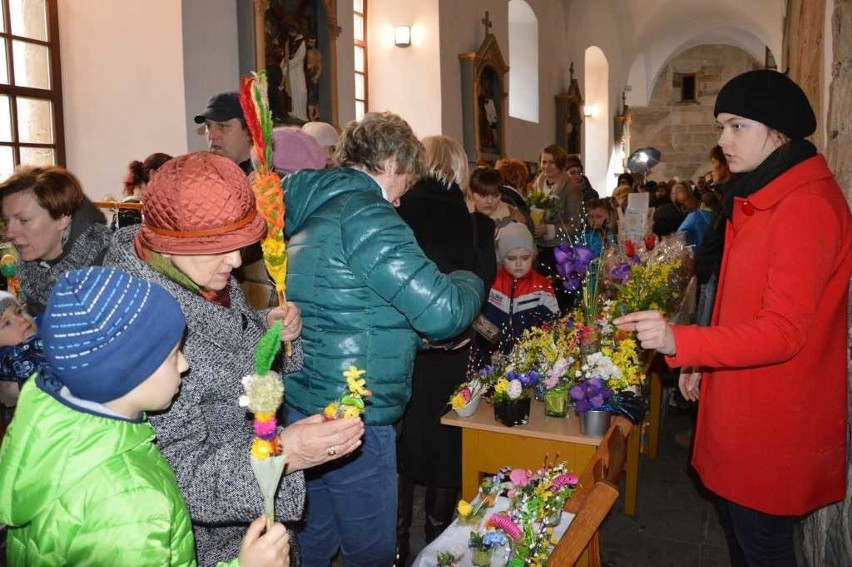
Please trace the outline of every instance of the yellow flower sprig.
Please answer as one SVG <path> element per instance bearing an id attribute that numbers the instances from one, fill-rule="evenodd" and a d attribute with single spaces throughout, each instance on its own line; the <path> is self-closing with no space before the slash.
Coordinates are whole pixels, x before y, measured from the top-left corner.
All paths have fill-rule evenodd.
<path id="1" fill-rule="evenodd" d="M 330 420 L 353 417 L 359 417 L 363 412 L 365 408 L 365 398 L 371 396 L 372 392 L 367 388 L 365 379 L 361 378 L 367 371 L 359 368 L 351 364 L 348 369 L 342 373 L 347 382 L 347 389 L 341 396 L 339 400 L 330 403 L 323 409 L 323 415 L 326 420 Z"/>

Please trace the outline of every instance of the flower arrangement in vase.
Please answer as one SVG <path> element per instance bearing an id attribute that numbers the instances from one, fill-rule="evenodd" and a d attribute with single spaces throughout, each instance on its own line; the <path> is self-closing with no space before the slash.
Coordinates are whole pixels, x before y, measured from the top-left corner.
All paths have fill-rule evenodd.
<path id="1" fill-rule="evenodd" d="M 519 364 L 526 365 L 530 370 L 535 372 L 538 378 L 538 388 L 545 403 L 545 415 L 553 417 L 563 417 L 567 416 L 568 398 L 567 393 L 574 370 L 578 363 L 577 352 L 579 336 L 577 328 L 565 326 L 564 322 L 557 321 L 543 326 L 528 329 L 523 333 L 510 358 L 519 360 Z"/>
<path id="2" fill-rule="evenodd" d="M 596 323 L 598 341 L 592 349 L 582 351 L 580 369 L 575 372 L 575 379 L 569 391 L 570 401 L 581 418 L 581 429 L 586 435 L 601 436 L 609 425 L 609 414 L 622 414 L 635 423 L 641 422 L 645 412 L 645 405 L 639 394 L 645 380 L 640 349 L 631 334 L 615 330 L 611 322 L 613 302 L 604 302 L 601 317 Z"/>
<path id="3" fill-rule="evenodd" d="M 469 417 L 476 412 L 484 390 L 484 384 L 477 378 L 475 377 L 459 385 L 451 396 L 448 403 L 457 414 L 462 417 Z"/>
<path id="4" fill-rule="evenodd" d="M 479 487 L 477 495 L 472 502 L 469 503 L 463 499 L 458 501 L 457 508 L 459 524 L 471 526 L 475 529 L 478 529 L 480 523 L 488 509 L 495 505 L 497 497 L 504 489 L 503 476 L 502 472 L 495 475 L 485 478 Z"/>
<path id="5" fill-rule="evenodd" d="M 497 530 L 489 529 L 482 532 L 473 531 L 470 533 L 468 545 L 471 550 L 471 560 L 473 566 L 480 567 L 490 567 L 493 554 L 496 549 L 509 543 L 506 535 Z"/>
<path id="6" fill-rule="evenodd" d="M 535 471 L 520 469 L 504 470 L 507 490 L 507 496 L 512 500 L 508 510 L 502 513 L 493 515 L 486 521 L 486 527 L 502 531 L 513 543 L 513 558 L 509 564 L 526 565 L 545 565 L 553 547 L 552 534 L 554 527 L 558 525 L 565 502 L 578 486 L 579 480 L 577 476 L 568 470 L 565 462 L 550 464 L 546 459 L 544 465 Z"/>

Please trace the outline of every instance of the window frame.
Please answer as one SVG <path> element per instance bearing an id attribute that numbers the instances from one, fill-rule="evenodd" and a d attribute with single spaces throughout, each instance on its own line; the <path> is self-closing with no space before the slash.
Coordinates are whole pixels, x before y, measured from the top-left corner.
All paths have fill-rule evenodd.
<path id="1" fill-rule="evenodd" d="M 698 78 L 696 73 L 686 73 L 681 75 L 680 102 L 689 103 L 694 102 L 698 102 Z M 692 87 L 692 96 L 687 98 L 687 83 L 691 81 Z"/>
<path id="2" fill-rule="evenodd" d="M 358 76 L 362 77 L 364 86 L 363 99 L 357 98 L 356 89 L 353 89 L 353 95 L 356 119 L 361 119 L 358 115 L 357 108 L 359 101 L 364 105 L 364 113 L 369 112 L 368 63 L 368 28 L 367 24 L 368 4 L 368 0 L 361 0 L 362 8 L 360 12 L 355 9 L 355 1 L 353 0 L 353 67 L 354 79 L 353 88 L 357 81 Z M 362 48 L 364 57 L 363 66 L 363 73 L 354 69 L 354 56 L 355 48 Z M 355 39 L 354 20 L 356 15 L 361 16 L 362 26 L 362 40 Z"/>
<path id="3" fill-rule="evenodd" d="M 64 126 L 58 9 L 57 0 L 45 0 L 47 35 L 47 41 L 13 35 L 11 29 L 10 0 L 0 0 L 0 8 L 5 25 L 0 37 L 5 41 L 5 55 L 9 80 L 9 84 L 0 84 L 0 95 L 9 96 L 10 121 L 12 141 L 0 141 L 0 147 L 11 147 L 15 167 L 21 165 L 21 148 L 53 149 L 55 165 L 64 167 L 66 162 Z M 47 47 L 50 83 L 50 89 L 16 86 L 15 82 L 13 52 L 13 41 L 21 41 L 32 44 Z M 19 97 L 50 101 L 52 110 L 53 143 L 20 142 L 18 130 L 18 101 Z"/>

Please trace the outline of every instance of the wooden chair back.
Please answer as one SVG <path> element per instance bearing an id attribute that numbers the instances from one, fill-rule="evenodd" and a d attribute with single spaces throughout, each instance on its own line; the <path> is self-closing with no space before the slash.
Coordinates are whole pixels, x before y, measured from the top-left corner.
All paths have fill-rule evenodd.
<path id="1" fill-rule="evenodd" d="M 627 456 L 627 439 L 633 424 L 624 417 L 619 416 L 614 418 L 610 427 L 602 438 L 593 456 L 579 477 L 580 487 L 565 504 L 565 511 L 576 514 L 586 496 L 597 481 L 605 480 L 616 486 L 624 469 Z"/>
<path id="2" fill-rule="evenodd" d="M 590 547 L 589 558 L 589 565 L 600 565 L 600 555 L 598 550 L 596 561 L 593 556 L 590 544 L 597 536 L 599 526 L 612 508 L 618 497 L 618 489 L 612 484 L 606 481 L 598 481 L 590 489 L 572 521 L 548 561 L 548 567 L 566 567 L 575 565 L 586 548 Z"/>

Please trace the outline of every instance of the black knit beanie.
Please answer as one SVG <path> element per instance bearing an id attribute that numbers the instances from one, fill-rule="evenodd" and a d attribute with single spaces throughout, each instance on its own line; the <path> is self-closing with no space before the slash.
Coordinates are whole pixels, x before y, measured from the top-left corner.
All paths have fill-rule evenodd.
<path id="1" fill-rule="evenodd" d="M 736 76 L 723 86 L 717 97 L 714 110 L 714 116 L 727 113 L 757 121 L 785 135 L 791 139 L 802 139 L 812 134 L 816 128 L 816 119 L 812 108 L 803 90 L 784 74 L 770 70 L 754 70 Z"/>

